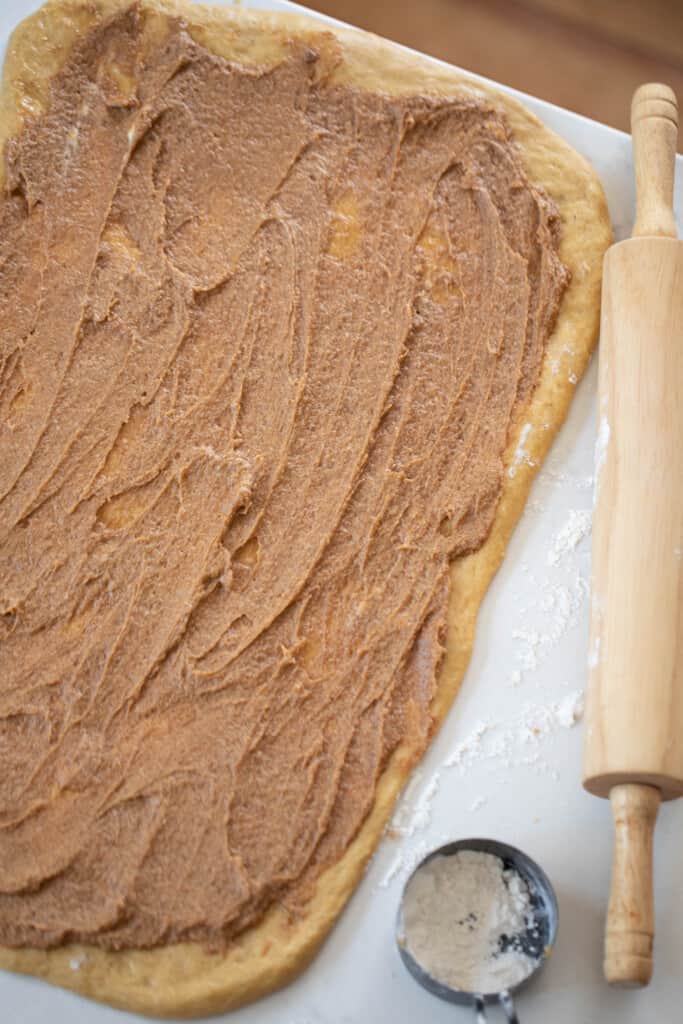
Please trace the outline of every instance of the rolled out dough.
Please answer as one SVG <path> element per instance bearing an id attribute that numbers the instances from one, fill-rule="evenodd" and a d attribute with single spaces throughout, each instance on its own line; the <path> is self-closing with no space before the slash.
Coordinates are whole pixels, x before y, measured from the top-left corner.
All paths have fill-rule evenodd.
<path id="1" fill-rule="evenodd" d="M 447 649 L 432 710 L 437 723 L 443 718 L 455 695 L 469 659 L 478 607 L 524 504 L 534 474 L 563 421 L 577 381 L 585 369 L 597 336 L 602 256 L 611 238 L 604 195 L 594 172 L 580 156 L 513 99 L 463 75 L 359 30 L 334 30 L 343 58 L 334 71 L 335 80 L 394 94 L 422 93 L 442 96 L 458 94 L 481 95 L 504 110 L 530 179 L 543 187 L 559 207 L 562 225 L 560 256 L 573 275 L 547 350 L 540 383 L 513 429 L 505 461 L 510 468 L 522 429 L 528 460 L 514 462 L 514 473 L 506 473 L 494 525 L 486 542 L 476 553 L 456 560 L 452 566 Z M 224 954 L 212 954 L 192 943 L 141 951 L 114 952 L 72 945 L 48 951 L 32 949 L 0 949 L 0 967 L 30 974 L 125 1009 L 158 1016 L 195 1016 L 230 1009 L 285 984 L 309 963 L 359 879 L 417 755 L 414 749 L 398 747 L 380 780 L 371 813 L 342 858 L 320 877 L 305 915 L 293 920 L 279 907 L 272 908 L 258 924 L 239 935 Z M 19 131 L 23 115 L 39 112 L 45 102 L 49 78 L 60 68 L 75 39 L 103 18 L 130 5 L 128 0 L 53 0 L 17 27 L 8 48 L 0 100 L 0 142 Z M 321 22 L 306 17 L 230 8 L 212 8 L 170 0 L 140 0 L 141 9 L 183 17 L 193 38 L 219 55 L 248 63 L 268 64 L 281 58 L 291 37 L 321 39 Z"/>

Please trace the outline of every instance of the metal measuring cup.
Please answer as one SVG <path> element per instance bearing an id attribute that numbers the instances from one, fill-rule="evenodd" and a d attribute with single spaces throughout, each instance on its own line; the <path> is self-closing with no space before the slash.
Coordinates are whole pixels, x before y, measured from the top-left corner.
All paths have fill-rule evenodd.
<path id="1" fill-rule="evenodd" d="M 520 850 L 506 844 L 488 839 L 475 838 L 452 842 L 435 849 L 418 864 L 403 888 L 396 926 L 396 941 L 401 958 L 411 975 L 427 990 L 447 1001 L 474 1007 L 478 1024 L 486 1024 L 486 1004 L 499 1004 L 505 1012 L 508 1024 L 520 1024 L 514 1005 L 513 995 L 529 982 L 538 973 L 550 954 L 555 940 L 558 922 L 558 908 L 555 893 L 547 876 L 535 862 Z M 526 929 L 515 938 L 523 952 L 527 953 L 537 964 L 518 984 L 497 992 L 471 992 L 458 989 L 442 982 L 428 973 L 407 949 L 403 921 L 403 902 L 406 890 L 413 876 L 434 857 L 451 855 L 462 851 L 477 851 L 495 855 L 503 862 L 504 868 L 518 873 L 527 885 L 531 903 L 531 920 Z"/>

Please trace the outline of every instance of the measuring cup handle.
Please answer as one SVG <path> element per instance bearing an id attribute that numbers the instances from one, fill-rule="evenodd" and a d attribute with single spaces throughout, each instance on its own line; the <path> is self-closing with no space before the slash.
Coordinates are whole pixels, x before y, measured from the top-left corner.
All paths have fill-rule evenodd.
<path id="1" fill-rule="evenodd" d="M 512 997 L 509 991 L 503 991 L 499 996 L 499 1001 L 505 1013 L 508 1024 L 519 1024 L 519 1018 L 518 1018 Z"/>
<path id="2" fill-rule="evenodd" d="M 485 1002 L 481 995 L 474 995 L 474 1006 L 476 1014 L 476 1024 L 487 1024 L 487 1018 Z"/>

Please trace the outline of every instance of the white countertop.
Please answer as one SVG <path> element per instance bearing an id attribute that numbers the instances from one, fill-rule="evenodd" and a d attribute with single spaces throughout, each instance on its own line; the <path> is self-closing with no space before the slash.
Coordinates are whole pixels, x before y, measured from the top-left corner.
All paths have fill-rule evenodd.
<path id="1" fill-rule="evenodd" d="M 608 803 L 585 794 L 580 785 L 581 725 L 568 725 L 585 682 L 587 615 L 596 371 L 595 362 L 578 388 L 569 417 L 535 483 L 528 506 L 510 542 L 506 558 L 482 605 L 472 660 L 456 702 L 404 796 L 394 821 L 403 838 L 382 840 L 364 878 L 313 965 L 288 988 L 221 1019 L 237 1024 L 410 1024 L 475 1020 L 472 1011 L 444 1003 L 420 989 L 403 968 L 394 946 L 393 925 L 402 883 L 412 864 L 431 848 L 451 839 L 485 835 L 518 845 L 541 864 L 556 887 L 561 915 L 558 939 L 550 964 L 517 1001 L 522 1024 L 628 1024 L 681 1020 L 683 989 L 683 889 L 678 848 L 683 831 L 683 800 L 662 805 L 656 833 L 656 968 L 650 988 L 636 992 L 610 991 L 601 976 L 602 927 L 609 882 L 611 819 Z M 522 97 L 530 108 L 592 162 L 604 185 L 616 238 L 627 237 L 632 222 L 633 190 L 629 136 L 533 98 Z M 0 1020 L 12 1024 L 131 1024 L 144 1019 L 107 1008 L 33 980 L 0 972 Z M 0 51 L 15 23 L 40 5 L 32 0 L 6 0 L 0 7 Z M 683 159 L 677 158 L 676 204 L 683 235 Z M 295 7 L 279 0 L 254 0 L 250 6 L 280 8 Z"/>

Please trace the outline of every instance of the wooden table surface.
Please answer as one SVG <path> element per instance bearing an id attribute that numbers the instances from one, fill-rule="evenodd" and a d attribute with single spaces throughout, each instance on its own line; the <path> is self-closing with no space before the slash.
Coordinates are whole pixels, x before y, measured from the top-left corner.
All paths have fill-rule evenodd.
<path id="1" fill-rule="evenodd" d="M 628 130 L 630 99 L 635 88 L 644 81 L 661 80 L 672 86 L 683 104 L 683 0 L 390 0 L 308 0 L 309 6 L 475 72 L 623 130 Z M 683 151 L 683 142 L 679 138 L 679 151 Z"/>

